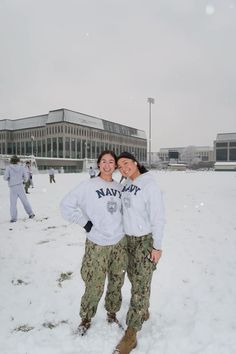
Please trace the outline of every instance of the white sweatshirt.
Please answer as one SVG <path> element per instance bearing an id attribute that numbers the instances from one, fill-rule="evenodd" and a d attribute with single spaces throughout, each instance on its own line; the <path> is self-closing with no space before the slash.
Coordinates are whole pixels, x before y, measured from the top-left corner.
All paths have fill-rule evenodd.
<path id="1" fill-rule="evenodd" d="M 28 180 L 28 174 L 26 169 L 24 166 L 17 164 L 9 164 L 11 165 L 7 166 L 4 175 L 4 180 L 8 181 L 9 188 L 10 187 L 17 185 L 22 184 Z"/>
<path id="2" fill-rule="evenodd" d="M 95 177 L 95 178 L 87 180 L 81 183 L 73 190 L 65 196 L 60 205 L 60 209 L 63 217 L 68 221 L 72 223 L 76 223 L 83 227 L 84 227 L 89 220 L 92 222 L 93 226 L 91 230 L 87 235 L 88 239 L 99 245 L 113 245 L 120 241 L 123 238 L 124 234 L 122 222 L 121 205 L 121 192 L 122 186 L 118 183 L 114 181 L 108 182 L 99 177 Z"/>
<path id="3" fill-rule="evenodd" d="M 154 178 L 150 172 L 147 172 L 137 177 L 134 181 L 127 179 L 127 181 L 123 187 L 122 192 L 123 217 L 125 234 L 132 236 L 143 236 L 152 233 L 154 243 L 153 247 L 156 249 L 161 249 L 161 245 L 163 236 L 163 231 L 165 222 L 164 209 L 162 194 Z"/>

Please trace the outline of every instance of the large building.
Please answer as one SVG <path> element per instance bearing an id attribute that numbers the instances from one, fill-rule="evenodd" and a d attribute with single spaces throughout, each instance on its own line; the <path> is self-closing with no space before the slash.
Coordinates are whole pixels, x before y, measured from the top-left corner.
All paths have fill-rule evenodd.
<path id="1" fill-rule="evenodd" d="M 165 148 L 161 148 L 159 153 L 158 154 L 159 160 L 168 162 L 172 160 L 176 160 L 189 164 L 199 161 L 204 162 L 213 162 L 214 159 L 213 148 L 208 146 L 187 146 L 187 147 Z"/>
<path id="2" fill-rule="evenodd" d="M 216 139 L 214 142 L 214 146 L 215 166 L 215 170 L 220 171 L 236 171 L 236 133 L 218 133 Z"/>
<path id="3" fill-rule="evenodd" d="M 0 120 L 0 154 L 5 155 L 9 155 L 16 154 L 21 156 L 32 155 L 36 158 L 37 164 L 39 169 L 47 169 L 50 165 L 57 168 L 63 167 L 65 171 L 78 171 L 82 170 L 85 161 L 92 159 L 96 159 L 101 152 L 106 149 L 110 149 L 114 151 L 118 154 L 124 150 L 134 153 L 137 158 L 142 162 L 146 162 L 147 154 L 147 141 L 145 132 L 137 129 L 92 116 L 65 109 L 52 110 L 48 114 L 12 120 L 8 119 Z"/>
<path id="4" fill-rule="evenodd" d="M 236 160 L 236 133 L 218 133 L 216 139 L 214 142 L 214 149 L 215 161 L 218 162 L 223 162 L 221 161 L 228 162 L 235 162 Z"/>

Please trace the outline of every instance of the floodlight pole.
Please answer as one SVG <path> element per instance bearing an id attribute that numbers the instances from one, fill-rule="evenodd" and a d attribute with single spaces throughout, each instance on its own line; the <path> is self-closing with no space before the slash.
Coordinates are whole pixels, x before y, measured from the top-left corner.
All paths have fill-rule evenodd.
<path id="1" fill-rule="evenodd" d="M 149 157 L 148 161 L 149 169 L 151 169 L 151 105 L 155 103 L 155 102 L 154 98 L 149 97 L 148 96 L 147 101 L 149 105 L 149 150 L 148 148 L 149 152 L 148 157 Z"/>

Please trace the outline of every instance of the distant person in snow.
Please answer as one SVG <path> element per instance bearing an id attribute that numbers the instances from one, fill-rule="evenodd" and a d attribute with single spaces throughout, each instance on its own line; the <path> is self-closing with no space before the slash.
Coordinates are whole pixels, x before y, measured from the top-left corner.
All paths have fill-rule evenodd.
<path id="1" fill-rule="evenodd" d="M 56 183 L 54 175 L 55 175 L 55 170 L 51 167 L 49 170 L 49 180 L 51 184 L 53 182 Z"/>
<path id="2" fill-rule="evenodd" d="M 24 182 L 25 190 L 26 194 L 31 194 L 28 191 L 28 190 L 30 186 L 30 178 L 31 174 L 30 161 L 27 161 L 25 164 L 25 166 L 27 174 L 27 180 L 28 181 Z"/>
<path id="3" fill-rule="evenodd" d="M 10 166 L 7 166 L 4 174 L 4 180 L 8 181 L 10 192 L 10 212 L 11 218 L 10 222 L 17 222 L 17 202 L 18 198 L 20 199 L 27 214 L 28 214 L 29 218 L 33 218 L 35 216 L 28 200 L 27 199 L 23 185 L 23 182 L 27 181 L 29 177 L 25 166 L 19 165 L 20 159 L 15 155 L 11 157 Z"/>
<path id="4" fill-rule="evenodd" d="M 80 314 L 82 320 L 78 328 L 79 334 L 84 335 L 91 325 L 91 319 L 95 316 L 98 304 L 103 294 L 106 277 L 108 278 L 107 289 L 105 299 L 105 308 L 107 312 L 107 319 L 108 323 L 119 323 L 115 314 L 120 310 L 122 299 L 121 289 L 123 285 L 127 263 L 127 256 L 126 241 L 123 230 L 121 208 L 121 193 L 122 185 L 112 179 L 112 175 L 116 168 L 117 157 L 113 151 L 106 150 L 99 155 L 97 162 L 100 174 L 96 177 L 82 182 L 63 199 L 60 206 L 61 212 L 64 218 L 71 223 L 76 223 L 83 227 L 87 231 L 86 238 L 85 253 L 82 261 L 81 274 L 83 280 L 85 284 L 85 292 L 81 299 Z"/>
<path id="5" fill-rule="evenodd" d="M 90 165 L 89 172 L 90 178 L 94 178 L 96 176 L 96 172 L 94 168 L 91 166 Z"/>
<path id="6" fill-rule="evenodd" d="M 149 306 L 152 276 L 158 262 L 162 254 L 161 242 L 163 237 L 164 217 L 164 209 L 162 195 L 156 182 L 151 173 L 147 171 L 145 167 L 140 165 L 136 158 L 128 152 L 122 152 L 117 159 L 118 168 L 121 174 L 127 179 L 123 186 L 122 193 L 122 200 L 124 229 L 126 236 L 128 252 L 128 261 L 127 274 L 131 284 L 131 299 L 126 319 L 127 328 L 125 333 L 116 348 L 114 353 L 127 354 L 131 352 L 137 345 L 137 332 L 141 330 L 143 322 L 149 319 Z"/>

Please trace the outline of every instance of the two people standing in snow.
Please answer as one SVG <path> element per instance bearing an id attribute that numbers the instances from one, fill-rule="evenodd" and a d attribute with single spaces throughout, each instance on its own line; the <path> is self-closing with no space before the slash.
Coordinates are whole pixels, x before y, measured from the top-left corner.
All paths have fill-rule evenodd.
<path id="1" fill-rule="evenodd" d="M 128 354 L 137 346 L 137 332 L 141 330 L 143 322 L 149 318 L 149 306 L 152 276 L 157 264 L 162 254 L 161 243 L 163 237 L 164 219 L 164 207 L 161 193 L 153 177 L 137 160 L 133 155 L 127 152 L 121 153 L 117 160 L 114 152 L 108 152 L 97 160 L 100 173 L 98 177 L 81 184 L 62 201 L 61 208 L 62 214 L 68 221 L 78 223 L 86 229 L 87 233 L 86 248 L 81 271 L 82 277 L 85 282 L 86 288 L 84 296 L 82 297 L 80 314 L 82 319 L 79 329 L 84 328 L 84 334 L 91 324 L 91 318 L 95 315 L 98 302 L 102 295 L 106 274 L 108 274 L 108 287 L 105 302 L 105 307 L 108 312 L 108 319 L 113 318 L 117 322 L 116 313 L 121 307 L 121 288 L 123 284 L 125 270 L 131 283 L 131 300 L 126 319 L 127 328 L 123 337 L 117 345 L 114 353 Z M 105 263 L 104 256 L 109 250 L 112 241 L 113 249 L 122 243 L 122 257 L 117 259 L 110 258 L 111 263 Z M 124 184 L 116 184 L 111 178 L 116 166 L 116 160 L 121 173 L 126 179 Z M 118 283 L 111 277 L 114 267 L 113 261 L 120 272 Z M 102 281 L 96 274 L 103 268 Z M 114 216 L 119 220 L 119 227 L 114 225 Z M 122 202 L 123 218 L 121 222 L 120 207 Z M 112 156 L 113 156 L 112 168 L 108 167 Z M 115 183 L 114 187 L 109 187 L 110 183 Z M 109 180 L 103 178 L 109 174 Z M 93 303 L 94 307 L 89 311 Z"/>
<path id="2" fill-rule="evenodd" d="M 85 253 L 82 261 L 81 274 L 83 280 L 85 284 L 85 292 L 81 300 L 80 312 L 81 322 L 78 328 L 79 332 L 83 335 L 91 325 L 91 319 L 95 316 L 98 304 L 104 291 L 105 281 L 107 276 L 108 281 L 105 299 L 105 308 L 107 312 L 107 321 L 110 323 L 117 322 L 116 314 L 120 309 L 122 300 L 121 289 L 122 288 L 127 267 L 127 255 L 126 242 L 123 229 L 121 209 L 121 192 L 122 186 L 113 180 L 112 175 L 116 168 L 117 158 L 113 151 L 108 150 L 101 153 L 97 161 L 99 172 L 98 176 L 80 183 L 77 187 L 64 197 L 60 205 L 61 213 L 66 220 L 72 223 L 76 223 L 83 227 L 87 232 L 86 236 Z"/>
<path id="3" fill-rule="evenodd" d="M 35 216 L 32 209 L 30 204 L 26 196 L 25 191 L 23 186 L 23 182 L 27 182 L 29 177 L 28 173 L 26 169 L 23 165 L 19 165 L 20 159 L 15 155 L 11 157 L 10 166 L 7 166 L 4 174 L 4 180 L 8 181 L 8 184 L 10 192 L 10 212 L 11 218 L 10 222 L 17 222 L 17 202 L 18 198 L 20 199 L 27 214 L 28 214 L 29 218 L 33 218 Z"/>

